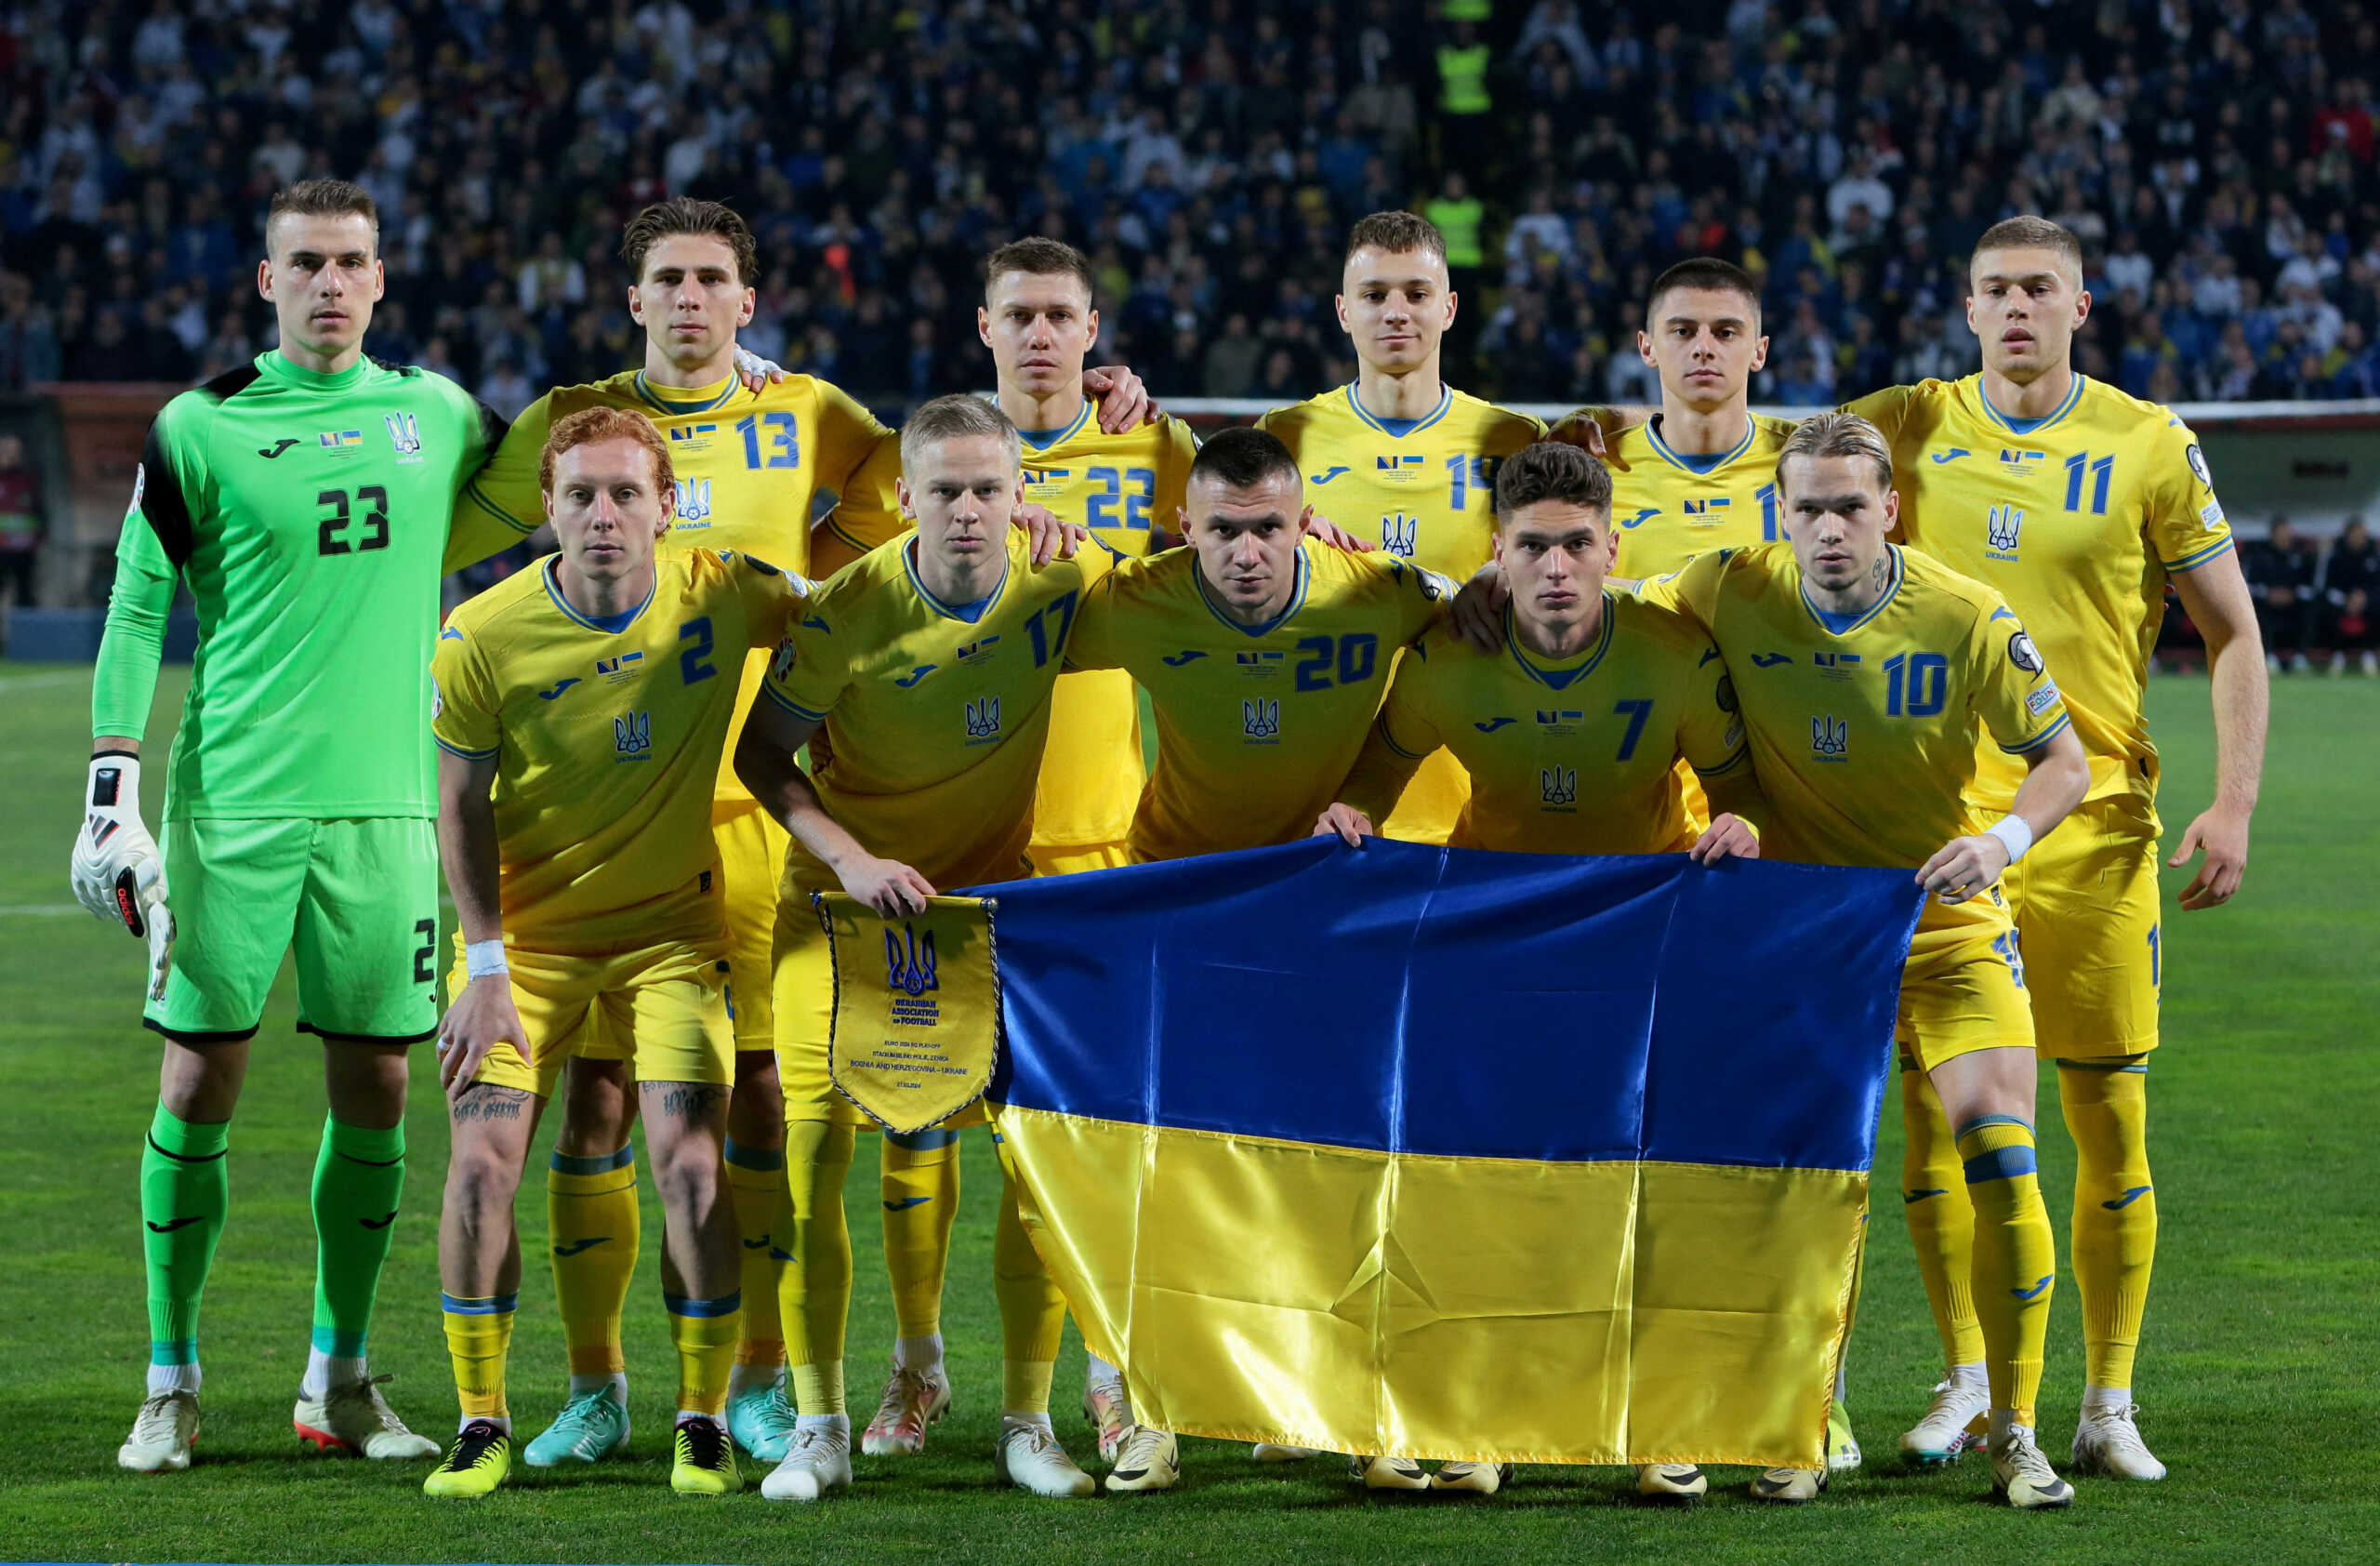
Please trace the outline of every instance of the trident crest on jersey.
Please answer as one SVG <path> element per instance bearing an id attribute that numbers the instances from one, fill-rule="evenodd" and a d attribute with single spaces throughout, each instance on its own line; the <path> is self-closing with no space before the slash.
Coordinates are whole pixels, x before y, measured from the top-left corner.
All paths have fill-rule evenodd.
<path id="1" fill-rule="evenodd" d="M 2013 554 L 2017 551 L 2025 512 L 2015 506 L 2002 505 L 1990 508 L 1987 520 L 1987 546 L 1992 552 Z"/>
<path id="2" fill-rule="evenodd" d="M 1825 759 L 1839 759 L 1847 756 L 1848 721 L 1830 716 L 1818 716 L 1811 719 L 1812 745 L 1814 755 Z"/>
<path id="3" fill-rule="evenodd" d="M 1557 764 L 1550 768 L 1540 768 L 1541 803 L 1556 806 L 1576 805 L 1578 794 L 1576 768 L 1566 768 Z"/>
<path id="4" fill-rule="evenodd" d="M 1243 699 L 1243 728 L 1245 737 L 1256 738 L 1277 737 L 1280 730 L 1280 703 L 1278 699 Z"/>

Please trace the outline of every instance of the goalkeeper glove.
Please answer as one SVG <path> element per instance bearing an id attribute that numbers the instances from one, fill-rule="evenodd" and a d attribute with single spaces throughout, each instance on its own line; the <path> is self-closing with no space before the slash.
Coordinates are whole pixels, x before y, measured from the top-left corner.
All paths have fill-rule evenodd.
<path id="1" fill-rule="evenodd" d="M 99 920 L 122 923 L 134 936 L 147 940 L 151 962 L 151 999 L 161 999 L 170 966 L 175 934 L 162 855 L 139 813 L 139 762 L 127 752 L 109 751 L 91 758 L 86 796 L 86 809 L 71 856 L 71 879 L 78 901 Z"/>

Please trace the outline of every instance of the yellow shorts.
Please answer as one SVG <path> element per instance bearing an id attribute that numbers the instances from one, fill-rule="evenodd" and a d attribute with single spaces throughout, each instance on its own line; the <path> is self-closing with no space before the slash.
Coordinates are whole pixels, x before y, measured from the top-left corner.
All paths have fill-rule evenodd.
<path id="1" fill-rule="evenodd" d="M 1448 840 L 1472 793 L 1470 776 L 1451 750 L 1442 748 L 1422 761 L 1387 821 L 1377 825 L 1381 835 L 1399 841 L 1443 845 Z"/>
<path id="2" fill-rule="evenodd" d="M 566 956 L 507 949 L 512 992 L 531 1053 L 526 1061 L 509 1044 L 492 1051 L 473 1080 L 549 1097 L 563 1066 L 592 1022 L 619 1048 L 610 1058 L 627 1058 L 639 1081 L 725 1083 L 733 1082 L 732 1036 L 725 1000 L 727 962 L 717 945 L 679 941 L 591 956 Z M 454 939 L 458 953 L 448 980 L 450 1002 L 468 983 L 459 932 Z"/>
<path id="3" fill-rule="evenodd" d="M 1122 867 L 1133 862 L 1124 842 L 1096 844 L 1046 844 L 1037 842 L 1030 846 L 1029 853 L 1037 875 L 1049 876 Z"/>
<path id="4" fill-rule="evenodd" d="M 879 1129 L 875 1121 L 834 1087 L 828 1066 L 828 1044 L 833 1008 L 833 962 L 828 938 L 806 887 L 786 896 L 779 908 L 774 942 L 774 1009 L 779 1021 L 776 1052 L 785 1112 L 788 1124 L 826 1121 L 868 1130 Z M 980 1100 L 941 1123 L 944 1128 L 957 1130 L 988 1123 L 987 1110 Z"/>
<path id="5" fill-rule="evenodd" d="M 1965 919 L 1916 932 L 1904 971 L 1895 1035 L 1899 1053 L 1927 1071 L 1958 1055 L 1989 1048 L 2033 1046 L 2034 1033 L 2027 994 L 2027 975 L 2016 931 L 2003 911 L 1994 909 L 1995 917 Z"/>
<path id="6" fill-rule="evenodd" d="M 770 977 L 776 891 L 790 837 L 756 801 L 717 800 L 713 806 L 713 829 L 722 880 L 722 905 L 728 931 L 726 998 L 737 1053 L 771 1051 L 774 1047 L 774 1018 Z M 609 1034 L 600 1017 L 581 1033 L 573 1053 L 586 1059 L 613 1060 L 627 1059 L 627 1048 Z"/>
<path id="7" fill-rule="evenodd" d="M 2134 794 L 2084 802 L 2004 877 L 2022 942 L 2040 1054 L 2056 1058 L 2090 1059 L 2143 1054 L 2158 1046 L 2162 895 L 2159 881 L 2159 824 L 2152 802 Z"/>

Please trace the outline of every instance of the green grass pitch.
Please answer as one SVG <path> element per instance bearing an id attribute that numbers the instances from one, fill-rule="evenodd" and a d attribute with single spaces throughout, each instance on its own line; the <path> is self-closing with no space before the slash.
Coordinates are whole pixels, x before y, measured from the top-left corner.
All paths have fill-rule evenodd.
<path id="1" fill-rule="evenodd" d="M 527 1477 L 486 1504 L 430 1503 L 418 1491 L 424 1468 L 301 1455 L 287 1419 L 305 1350 L 313 1253 L 306 1194 L 323 1112 L 316 1042 L 295 1034 L 287 974 L 272 1000 L 232 1140 L 233 1210 L 203 1317 L 206 1419 L 198 1465 L 183 1476 L 128 1476 L 112 1460 L 139 1398 L 146 1338 L 136 1196 L 137 1154 L 155 1095 L 152 1037 L 138 1029 L 139 948 L 73 909 L 64 871 L 86 730 L 88 670 L 0 665 L 14 807 L 0 823 L 0 1557 L 130 1560 L 1268 1560 L 1799 1559 L 1833 1561 L 2380 1559 L 2380 1410 L 2370 1307 L 2380 1292 L 2380 1178 L 2369 1129 L 2380 1121 L 2380 1054 L 2373 1050 L 2380 913 L 2370 878 L 2380 858 L 2380 697 L 2363 682 L 2279 681 L 2269 769 L 2245 893 L 2229 909 L 2185 916 L 2168 909 L 2165 1038 L 2154 1077 L 2155 1155 L 2163 1228 L 2140 1385 L 2145 1429 L 2174 1476 L 2153 1487 L 2085 1480 L 2071 1513 L 2021 1517 L 1990 1506 L 1980 1461 L 1925 1475 L 1900 1471 L 1894 1444 L 1937 1376 L 1935 1338 L 1895 1204 L 1898 1112 L 1886 1110 L 1874 1248 L 1852 1362 L 1852 1411 L 1871 1461 L 1816 1506 L 1787 1511 L 1746 1500 L 1741 1471 L 1714 1472 L 1714 1498 L 1683 1514 L 1633 1505 L 1620 1471 L 1531 1468 L 1498 1498 L 1366 1497 L 1331 1460 L 1259 1469 L 1237 1445 L 1186 1442 L 1184 1482 L 1172 1493 L 1055 1504 L 993 1486 L 998 1343 L 988 1273 L 995 1166 L 979 1136 L 967 1147 L 967 1194 L 945 1313 L 959 1400 L 919 1459 L 859 1461 L 853 1493 L 815 1506 L 676 1499 L 666 1487 L 670 1363 L 648 1242 L 628 1327 L 638 1431 L 629 1459 L 573 1478 Z M 426 1053 L 410 1109 L 412 1178 L 381 1296 L 372 1360 L 408 1420 L 444 1440 L 455 1418 L 437 1304 L 433 1235 L 446 1135 Z M 512 1360 L 512 1396 L 525 1437 L 558 1405 L 562 1357 L 550 1305 L 540 1177 L 532 1170 L 520 1214 L 529 1265 Z M 865 1148 L 848 1196 L 859 1255 L 850 1377 L 860 1420 L 872 1406 L 892 1330 L 881 1270 L 873 1157 Z M 2167 846 L 2208 795 L 2212 749 L 2203 680 L 2160 679 L 2149 695 L 2167 759 Z M 2042 1417 L 2044 1444 L 2061 1463 L 2082 1385 L 2078 1298 L 2062 1267 Z M 2062 1256 L 2071 1157 L 2062 1129 L 2044 1125 L 2043 1167 Z M 1057 1398 L 1060 1430 L 1078 1455 L 1081 1350 L 1070 1333 Z M 184 679 L 168 670 L 150 733 L 162 757 Z"/>

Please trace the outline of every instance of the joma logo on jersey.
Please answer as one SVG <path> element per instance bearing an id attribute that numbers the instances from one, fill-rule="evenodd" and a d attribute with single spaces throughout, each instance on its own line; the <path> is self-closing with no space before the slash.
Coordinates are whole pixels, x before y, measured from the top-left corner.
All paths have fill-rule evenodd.
<path id="1" fill-rule="evenodd" d="M 1765 669 L 1793 662 L 1790 654 L 1777 653 L 1753 653 L 1752 660 L 1755 667 Z"/>
<path id="2" fill-rule="evenodd" d="M 1001 697 L 986 697 L 978 700 L 964 702 L 964 723 L 970 744 L 981 743 L 996 740 L 1000 737 L 1001 722 Z"/>
<path id="3" fill-rule="evenodd" d="M 1830 716 L 1814 716 L 1811 721 L 1812 749 L 1815 759 L 1822 761 L 1842 761 L 1847 759 L 1848 731 L 1847 721 Z"/>
<path id="4" fill-rule="evenodd" d="M 1244 737 L 1265 742 L 1277 742 L 1280 730 L 1280 699 L 1253 698 L 1242 700 Z"/>
<path id="5" fill-rule="evenodd" d="M 2016 558 L 2025 514 L 2022 509 L 2006 505 L 1990 507 L 1987 519 L 1987 550 L 1990 558 L 2012 561 Z"/>
<path id="6" fill-rule="evenodd" d="M 1683 513 L 1690 517 L 1712 515 L 1726 511 L 1731 505 L 1730 498 L 1717 497 L 1697 500 L 1691 499 L 1683 502 Z"/>
<path id="7" fill-rule="evenodd" d="M 960 645 L 957 651 L 958 661 L 966 664 L 981 661 L 992 656 L 992 649 L 1000 638 L 997 635 L 992 635 L 976 642 Z"/>
<path id="8" fill-rule="evenodd" d="M 651 723 L 649 711 L 635 711 L 615 717 L 615 760 L 642 760 L 651 750 Z"/>
<path id="9" fill-rule="evenodd" d="M 1559 809 L 1575 808 L 1578 794 L 1576 768 L 1566 768 L 1558 765 L 1540 769 L 1541 803 Z"/>
<path id="10" fill-rule="evenodd" d="M 641 672 L 640 665 L 645 656 L 641 652 L 631 652 L 608 659 L 595 659 L 595 673 L 615 683 L 624 682 Z"/>
<path id="11" fill-rule="evenodd" d="M 384 413 L 383 419 L 391 445 L 400 462 L 415 463 L 420 461 L 423 445 L 418 429 L 416 416 L 411 412 Z"/>
<path id="12" fill-rule="evenodd" d="M 1197 659 L 1208 656 L 1203 650 L 1190 649 L 1174 655 L 1162 656 L 1161 661 L 1170 668 L 1181 668 Z"/>
<path id="13" fill-rule="evenodd" d="M 711 479 L 682 478 L 675 482 L 675 521 L 683 525 L 707 525 L 712 512 Z"/>
<path id="14" fill-rule="evenodd" d="M 911 999 L 938 989 L 937 960 L 933 933 L 929 930 L 921 938 L 906 921 L 898 934 L 888 927 L 884 935 L 889 986 Z"/>
<path id="15" fill-rule="evenodd" d="M 1383 516 L 1381 522 L 1382 548 L 1388 552 L 1408 558 L 1413 557 L 1417 549 L 1418 518 L 1398 513 Z"/>
<path id="16" fill-rule="evenodd" d="M 1481 734 L 1491 734 L 1507 725 L 1516 723 L 1516 720 L 1508 716 L 1495 716 L 1484 722 L 1475 722 L 1473 726 Z"/>

